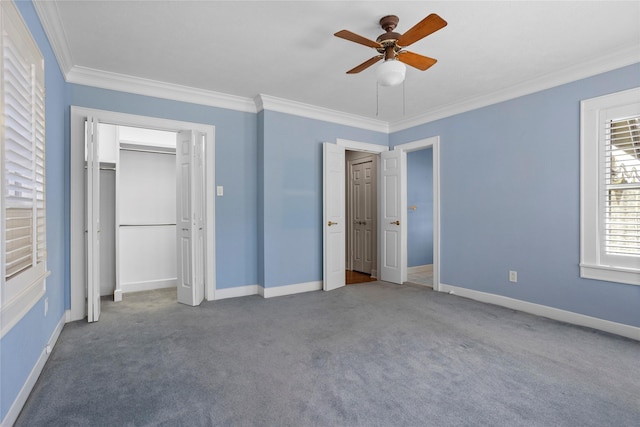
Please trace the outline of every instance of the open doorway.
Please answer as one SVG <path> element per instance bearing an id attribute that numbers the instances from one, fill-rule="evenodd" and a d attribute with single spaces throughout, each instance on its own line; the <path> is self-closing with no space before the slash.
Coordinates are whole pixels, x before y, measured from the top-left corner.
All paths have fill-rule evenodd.
<path id="1" fill-rule="evenodd" d="M 176 132 L 124 126 L 98 122 L 100 141 L 100 178 L 100 297 L 111 297 L 116 301 L 122 300 L 123 294 L 141 291 L 175 287 L 177 278 L 176 225 Z"/>
<path id="2" fill-rule="evenodd" d="M 97 124 L 106 124 L 138 131 L 145 129 L 150 132 L 161 131 L 171 133 L 172 147 L 163 147 L 156 144 L 124 143 L 133 166 L 129 171 L 137 176 L 140 163 L 133 158 L 152 153 L 155 157 L 162 156 L 173 171 L 172 179 L 168 176 L 146 178 L 146 187 L 155 186 L 155 192 L 163 186 L 171 189 L 173 209 L 160 209 L 163 215 L 173 210 L 173 218 L 157 218 L 148 224 L 141 223 L 137 217 L 147 206 L 139 206 L 131 212 L 125 225 L 138 228 L 133 232 L 145 233 L 156 227 L 166 227 L 165 234 L 175 242 L 168 254 L 189 250 L 188 257 L 181 257 L 188 262 L 177 262 L 177 278 L 177 283 L 189 283 L 195 301 L 198 297 L 193 284 L 200 273 L 202 277 L 200 299 L 215 300 L 215 186 L 214 161 L 215 143 L 213 126 L 75 107 L 71 107 L 71 163 L 71 190 L 70 295 L 71 305 L 66 321 L 79 320 L 87 316 L 97 297 L 97 312 L 99 317 L 100 287 L 100 251 L 102 244 L 100 215 L 94 214 L 100 210 L 100 196 L 99 176 L 100 130 Z M 135 249 L 136 244 L 153 242 L 157 238 L 137 238 L 130 236 L 133 243 L 128 249 Z M 188 206 L 197 206 L 197 198 L 203 209 L 185 211 L 180 200 L 186 201 Z M 146 280 L 136 280 L 131 290 L 144 290 Z M 202 241 L 202 256 L 193 256 L 196 241 Z M 133 199 L 143 191 L 150 191 L 139 186 L 128 196 Z M 189 221 L 188 227 L 182 222 L 183 217 L 192 219 L 201 214 L 201 222 Z M 191 233 L 188 239 L 178 233 L 177 228 L 186 229 Z M 155 259 L 154 249 L 142 251 L 148 258 Z M 167 287 L 171 285 L 160 280 L 151 286 Z M 89 144 L 91 156 L 85 157 L 85 144 Z M 93 218 L 85 230 L 85 217 Z M 178 300 L 181 301 L 181 286 L 178 286 Z M 185 177 L 190 180 L 187 185 L 181 184 Z M 136 262 L 135 275 L 140 271 Z M 166 203 L 169 198 L 165 197 L 160 203 Z M 189 159 L 194 159 L 192 164 L 185 163 Z M 162 266 L 172 268 L 176 265 L 173 261 L 170 266 Z M 180 192 L 184 187 L 190 191 Z M 202 189 L 198 190 L 200 179 Z M 85 166 L 87 181 L 85 185 Z M 90 208 L 92 215 L 87 215 Z M 168 231 L 173 226 L 173 232 Z"/>
<path id="3" fill-rule="evenodd" d="M 407 215 L 407 282 L 433 287 L 433 149 L 429 147 L 407 153 L 407 202 L 408 206 Z"/>
<path id="4" fill-rule="evenodd" d="M 346 190 L 345 167 L 345 150 L 365 151 L 379 155 L 377 192 L 378 202 L 377 275 L 379 280 L 400 284 L 407 282 L 407 211 L 409 206 L 407 202 L 406 165 L 407 153 L 431 147 L 432 151 L 433 201 L 433 290 L 440 291 L 439 260 L 440 243 L 439 226 L 440 213 L 439 200 L 440 183 L 439 176 L 439 136 L 398 145 L 391 151 L 386 147 L 364 143 L 338 139 L 336 144 L 323 143 L 323 290 L 328 291 L 345 286 L 345 276 L 347 255 L 345 254 L 346 240 L 346 221 L 345 194 Z"/>
<path id="5" fill-rule="evenodd" d="M 370 282 L 377 280 L 377 173 L 378 155 L 362 151 L 346 150 L 345 155 L 346 197 L 345 203 L 346 207 L 346 275 L 345 279 L 346 285 Z"/>

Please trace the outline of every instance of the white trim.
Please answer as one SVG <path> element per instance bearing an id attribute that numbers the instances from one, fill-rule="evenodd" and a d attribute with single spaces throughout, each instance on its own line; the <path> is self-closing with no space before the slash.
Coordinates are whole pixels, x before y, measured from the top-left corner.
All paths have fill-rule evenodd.
<path id="1" fill-rule="evenodd" d="M 144 291 L 169 288 L 176 287 L 177 280 L 175 277 L 170 279 L 161 279 L 144 281 L 121 283 L 121 294 Z M 115 302 L 115 295 L 114 300 Z"/>
<path id="2" fill-rule="evenodd" d="M 433 270 L 433 264 L 428 264 L 426 265 L 422 265 L 410 267 L 407 268 L 408 275 L 409 274 L 421 273 L 426 272 L 432 272 Z"/>
<path id="3" fill-rule="evenodd" d="M 1 423 L 0 427 L 8 426 L 12 426 L 16 421 L 40 375 L 51 352 L 56 343 L 65 324 L 66 314 L 63 314 L 55 328 L 48 342 L 44 347 L 41 354 L 22 387 Z"/>
<path id="4" fill-rule="evenodd" d="M 203 105 L 222 108 L 244 112 L 256 113 L 256 108 L 253 99 L 175 84 L 110 72 L 93 69 L 85 67 L 75 66 L 66 74 L 66 81 L 70 83 L 135 94 Z"/>
<path id="5" fill-rule="evenodd" d="M 57 2 L 51 1 L 32 1 L 34 7 L 49 41 L 63 75 L 66 76 L 68 72 L 72 69 L 74 63 L 65 30 L 61 20 Z"/>
<path id="6" fill-rule="evenodd" d="M 75 66 L 56 3 L 44 1 L 34 1 L 34 6 L 67 82 L 74 83 L 139 94 L 249 112 L 258 112 L 265 108 L 265 100 L 268 110 L 278 111 L 387 133 L 392 133 L 458 114 L 540 91 L 640 62 L 640 53 L 635 45 L 569 67 L 495 92 L 479 95 L 451 105 L 439 107 L 414 116 L 388 123 L 324 108 L 259 94 L 254 100 L 220 93 L 117 74 Z M 107 82 L 100 82 L 104 78 Z"/>
<path id="7" fill-rule="evenodd" d="M 0 310 L 0 339 L 16 325 L 40 300 L 46 292 L 46 279 L 51 273 L 47 271 L 43 275 L 37 278 L 27 286 L 17 295 L 9 301 L 4 302 Z M 5 282 L 1 283 L 4 287 Z"/>
<path id="8" fill-rule="evenodd" d="M 460 296 L 482 302 L 493 304 L 504 307 L 576 325 L 588 327 L 599 330 L 627 337 L 636 340 L 640 340 L 640 328 L 633 326 L 610 321 L 589 316 L 556 308 L 511 298 L 503 296 L 469 289 L 445 284 L 439 284 L 440 291 Z"/>
<path id="9" fill-rule="evenodd" d="M 215 300 L 220 300 L 224 299 L 240 297 L 256 295 L 260 295 L 259 285 L 248 285 L 244 286 L 230 288 L 217 289 L 215 295 Z"/>
<path id="10" fill-rule="evenodd" d="M 428 138 L 394 146 L 394 150 L 402 150 L 406 152 L 410 152 L 432 147 L 433 151 L 433 156 L 432 160 L 433 168 L 432 175 L 433 173 L 433 290 L 440 291 L 440 250 L 441 245 L 440 236 L 440 136 L 435 136 Z M 406 243 L 407 222 L 406 215 L 407 211 L 403 209 L 404 215 L 402 220 L 405 237 L 405 245 Z M 401 190 L 405 195 L 406 200 L 407 184 L 406 179 L 403 179 Z M 399 261 L 404 263 L 406 272 L 407 258 Z M 408 253 L 405 249 L 404 254 Z"/>
<path id="11" fill-rule="evenodd" d="M 348 150 L 372 153 L 377 154 L 385 151 L 389 151 L 389 147 L 381 145 L 362 142 L 338 138 L 336 140 L 336 145 L 341 146 Z"/>
<path id="12" fill-rule="evenodd" d="M 637 256 L 617 256 L 605 254 L 602 245 L 601 239 L 603 235 L 604 223 L 601 195 L 601 188 L 604 178 L 604 163 L 601 140 L 604 130 L 602 126 L 608 114 L 619 113 L 629 113 L 629 109 L 635 113 L 640 109 L 640 87 L 583 100 L 580 104 L 580 277 L 585 278 L 636 285 L 640 285 L 640 267 Z"/>
<path id="13" fill-rule="evenodd" d="M 393 133 L 448 117 L 527 95 L 600 74 L 640 62 L 640 51 L 636 45 L 581 63 L 572 66 L 510 87 L 489 93 L 476 96 L 453 104 L 441 106 L 408 118 L 395 121 L 389 124 L 389 132 Z"/>
<path id="14" fill-rule="evenodd" d="M 263 94 L 259 94 L 255 99 L 255 104 L 258 112 L 264 110 L 274 111 L 338 124 L 389 134 L 389 124 L 386 122 L 326 108 L 285 99 Z"/>
<path id="15" fill-rule="evenodd" d="M 215 245 L 215 129 L 212 125 L 179 121 L 167 119 L 135 115 L 102 110 L 71 106 L 70 123 L 71 154 L 70 163 L 71 185 L 71 202 L 70 214 L 72 227 L 70 231 L 71 259 L 70 282 L 71 306 L 71 320 L 79 320 L 84 318 L 86 312 L 84 266 L 85 252 L 84 248 L 85 234 L 83 229 L 84 219 L 84 156 L 81 148 L 84 144 L 83 122 L 86 117 L 93 116 L 98 122 L 170 131 L 195 130 L 206 134 L 208 143 L 206 154 L 206 190 L 207 218 L 206 222 L 207 242 L 205 298 L 213 301 L 216 286 Z M 119 296 L 114 294 L 114 301 Z"/>
<path id="16" fill-rule="evenodd" d="M 583 278 L 614 282 L 635 285 L 640 285 L 640 269 L 634 269 L 619 267 L 611 267 L 613 266 L 587 264 L 581 263 L 580 266 L 580 276 Z"/>
<path id="17" fill-rule="evenodd" d="M 318 291 L 323 289 L 323 281 L 314 281 L 310 282 L 274 287 L 269 287 L 265 288 L 259 285 L 259 294 L 266 298 L 276 297 L 294 294 L 314 291 Z"/>

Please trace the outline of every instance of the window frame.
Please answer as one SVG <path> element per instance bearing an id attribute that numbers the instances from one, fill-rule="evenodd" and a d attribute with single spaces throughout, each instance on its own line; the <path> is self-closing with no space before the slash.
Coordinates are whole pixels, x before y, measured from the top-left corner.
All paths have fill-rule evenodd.
<path id="1" fill-rule="evenodd" d="M 46 278 L 50 273 L 47 268 L 46 235 L 46 168 L 43 172 L 43 202 L 42 207 L 44 218 L 44 246 L 41 257 L 38 251 L 38 222 L 36 192 L 35 188 L 38 184 L 35 169 L 35 156 L 32 163 L 33 173 L 34 198 L 30 207 L 34 213 L 32 224 L 32 265 L 9 279 L 5 281 L 6 265 L 6 211 L 7 207 L 6 192 L 5 136 L 7 124 L 5 118 L 5 100 L 3 94 L 0 98 L 0 128 L 3 143 L 0 152 L 0 209 L 2 216 L 0 223 L 0 243 L 2 247 L 0 259 L 0 272 L 2 279 L 0 290 L 0 337 L 2 337 L 25 316 L 46 292 Z M 37 114 L 42 114 L 42 123 L 45 127 L 45 108 L 44 104 L 45 88 L 44 59 L 26 24 L 13 1 L 1 1 L 0 6 L 0 74 L 0 93 L 5 94 L 5 77 L 4 73 L 5 49 L 4 32 L 11 39 L 11 43 L 18 46 L 26 61 L 32 65 L 30 78 L 32 85 L 31 99 L 32 105 L 30 117 L 33 124 Z M 45 128 L 41 130 L 42 143 L 35 135 L 31 138 L 33 154 L 42 146 L 43 156 L 46 155 Z M 33 88 L 36 84 L 42 89 L 41 111 L 33 105 L 38 102 Z"/>
<path id="2" fill-rule="evenodd" d="M 603 234 L 604 228 L 603 207 L 605 202 L 601 197 L 605 183 L 606 170 L 605 165 L 604 139 L 606 131 L 602 125 L 607 119 L 612 119 L 623 111 L 640 113 L 640 87 L 631 89 L 581 101 L 580 158 L 581 169 L 580 208 L 581 223 L 580 234 L 581 249 L 580 260 L 580 277 L 634 285 L 640 285 L 640 256 L 631 256 L 605 254 Z"/>

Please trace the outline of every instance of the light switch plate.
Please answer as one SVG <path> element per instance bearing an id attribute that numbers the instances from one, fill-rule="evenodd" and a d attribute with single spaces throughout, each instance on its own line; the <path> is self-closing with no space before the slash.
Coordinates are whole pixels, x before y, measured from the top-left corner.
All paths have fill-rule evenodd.
<path id="1" fill-rule="evenodd" d="M 217 196 L 223 196 L 223 186 L 217 186 L 216 188 Z"/>

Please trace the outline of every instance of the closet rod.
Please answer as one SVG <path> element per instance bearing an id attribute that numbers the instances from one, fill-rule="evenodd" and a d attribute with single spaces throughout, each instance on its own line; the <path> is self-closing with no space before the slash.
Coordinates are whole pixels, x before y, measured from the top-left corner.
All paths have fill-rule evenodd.
<path id="1" fill-rule="evenodd" d="M 122 227 L 141 227 L 160 226 L 174 226 L 177 224 L 173 223 L 156 223 L 152 224 L 118 224 Z"/>
<path id="2" fill-rule="evenodd" d="M 150 153 L 165 154 L 174 156 L 176 155 L 175 151 L 171 152 L 167 151 L 162 151 L 146 149 L 142 149 L 126 148 L 120 147 L 120 150 L 123 151 L 141 152 Z"/>

